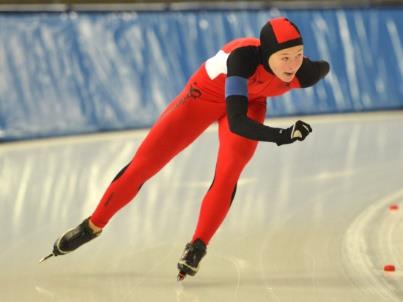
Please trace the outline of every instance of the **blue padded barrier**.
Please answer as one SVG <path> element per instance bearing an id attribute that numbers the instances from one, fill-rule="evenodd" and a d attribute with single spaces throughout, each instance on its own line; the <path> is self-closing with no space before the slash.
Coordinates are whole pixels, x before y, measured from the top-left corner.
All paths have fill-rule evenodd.
<path id="1" fill-rule="evenodd" d="M 295 91 L 269 102 L 269 116 L 313 114 L 403 108 L 403 8 L 391 9 L 311 10 L 191 11 L 101 13 L 48 13 L 0 14 L 0 140 L 10 140 L 143 127 L 150 126 L 169 101 L 179 92 L 189 76 L 205 60 L 216 53 L 224 43 L 236 37 L 249 36 L 258 36 L 260 28 L 269 18 L 280 15 L 286 15 L 299 26 L 305 40 L 305 54 L 313 59 L 324 59 L 330 61 L 332 69 L 327 79 L 312 88 Z"/>

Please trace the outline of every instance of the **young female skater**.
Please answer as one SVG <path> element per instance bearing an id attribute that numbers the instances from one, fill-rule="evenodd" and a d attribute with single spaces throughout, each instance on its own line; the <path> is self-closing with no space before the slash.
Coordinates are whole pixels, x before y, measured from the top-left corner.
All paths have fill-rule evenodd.
<path id="1" fill-rule="evenodd" d="M 261 29 L 260 38 L 242 38 L 231 41 L 204 63 L 200 67 L 190 78 L 183 90 L 169 105 L 156 122 L 140 146 L 129 164 L 118 173 L 107 189 L 94 212 L 78 226 L 66 232 L 55 242 L 52 254 L 45 258 L 67 254 L 87 242 L 99 236 L 111 217 L 134 198 L 144 183 L 154 175 L 176 155 L 190 144 L 212 123 L 218 122 L 219 148 L 214 179 L 202 202 L 197 226 L 192 239 L 186 246 L 183 254 L 178 263 L 179 274 L 177 280 L 182 280 L 187 273 L 192 276 L 197 273 L 200 261 L 206 253 L 206 247 L 228 213 L 236 192 L 237 181 L 245 166 L 252 157 L 259 141 L 273 142 L 282 145 L 304 140 L 312 130 L 309 124 L 299 120 L 288 128 L 283 129 L 271 127 L 263 124 L 266 114 L 266 97 L 281 95 L 293 89 L 312 86 L 329 73 L 329 64 L 324 61 L 312 61 L 304 56 L 303 41 L 297 26 L 285 17 L 278 17 L 267 22 Z"/>

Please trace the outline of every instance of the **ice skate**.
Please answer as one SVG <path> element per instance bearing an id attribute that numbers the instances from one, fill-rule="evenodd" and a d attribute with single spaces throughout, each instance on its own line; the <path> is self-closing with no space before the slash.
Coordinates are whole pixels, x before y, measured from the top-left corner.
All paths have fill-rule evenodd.
<path id="1" fill-rule="evenodd" d="M 55 256 L 64 255 L 73 251 L 82 245 L 90 241 L 100 235 L 102 231 L 95 232 L 90 228 L 89 223 L 89 218 L 86 218 L 80 225 L 65 232 L 54 244 L 52 253 L 45 257 L 40 260 L 41 263 L 51 257 Z"/>
<path id="2" fill-rule="evenodd" d="M 183 253 L 177 265 L 179 272 L 177 278 L 178 281 L 182 281 L 187 275 L 194 276 L 198 272 L 199 268 L 199 263 L 206 253 L 206 246 L 202 240 L 198 239 L 193 242 L 187 244 Z"/>

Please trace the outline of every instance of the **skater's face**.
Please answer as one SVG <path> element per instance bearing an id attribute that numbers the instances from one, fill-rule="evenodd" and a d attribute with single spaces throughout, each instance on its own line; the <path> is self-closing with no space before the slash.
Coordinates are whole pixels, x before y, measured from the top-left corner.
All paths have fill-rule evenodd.
<path id="1" fill-rule="evenodd" d="M 269 57 L 268 62 L 269 65 L 274 74 L 284 82 L 291 82 L 293 79 L 296 73 L 301 66 L 303 61 L 303 45 L 298 45 L 292 47 L 283 49 L 274 53 Z"/>

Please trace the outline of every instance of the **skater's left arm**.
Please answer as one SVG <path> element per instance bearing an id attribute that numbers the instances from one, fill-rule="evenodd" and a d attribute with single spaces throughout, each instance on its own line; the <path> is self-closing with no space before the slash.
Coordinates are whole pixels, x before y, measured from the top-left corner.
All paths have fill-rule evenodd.
<path id="1" fill-rule="evenodd" d="M 271 127 L 263 124 L 251 119 L 247 116 L 248 106 L 248 80 L 254 73 L 259 63 L 256 60 L 257 55 L 254 53 L 255 49 L 250 47 L 245 47 L 236 50 L 229 55 L 227 62 L 227 77 L 225 90 L 226 96 L 226 105 L 229 127 L 232 132 L 239 135 L 252 140 L 273 142 L 278 145 L 289 144 L 299 140 L 304 140 L 309 133 L 312 132 L 311 126 L 302 121 L 298 121 L 288 128 L 284 129 Z"/>
<path id="2" fill-rule="evenodd" d="M 248 80 L 255 72 L 259 64 L 258 58 L 259 56 L 257 52 L 260 51 L 255 47 L 242 47 L 233 51 L 229 56 L 227 60 L 227 76 L 225 88 L 227 116 L 230 129 L 232 132 L 249 139 L 263 141 L 275 142 L 278 143 L 281 137 L 283 129 L 270 127 L 257 122 L 251 119 L 247 116 L 248 104 Z"/>

